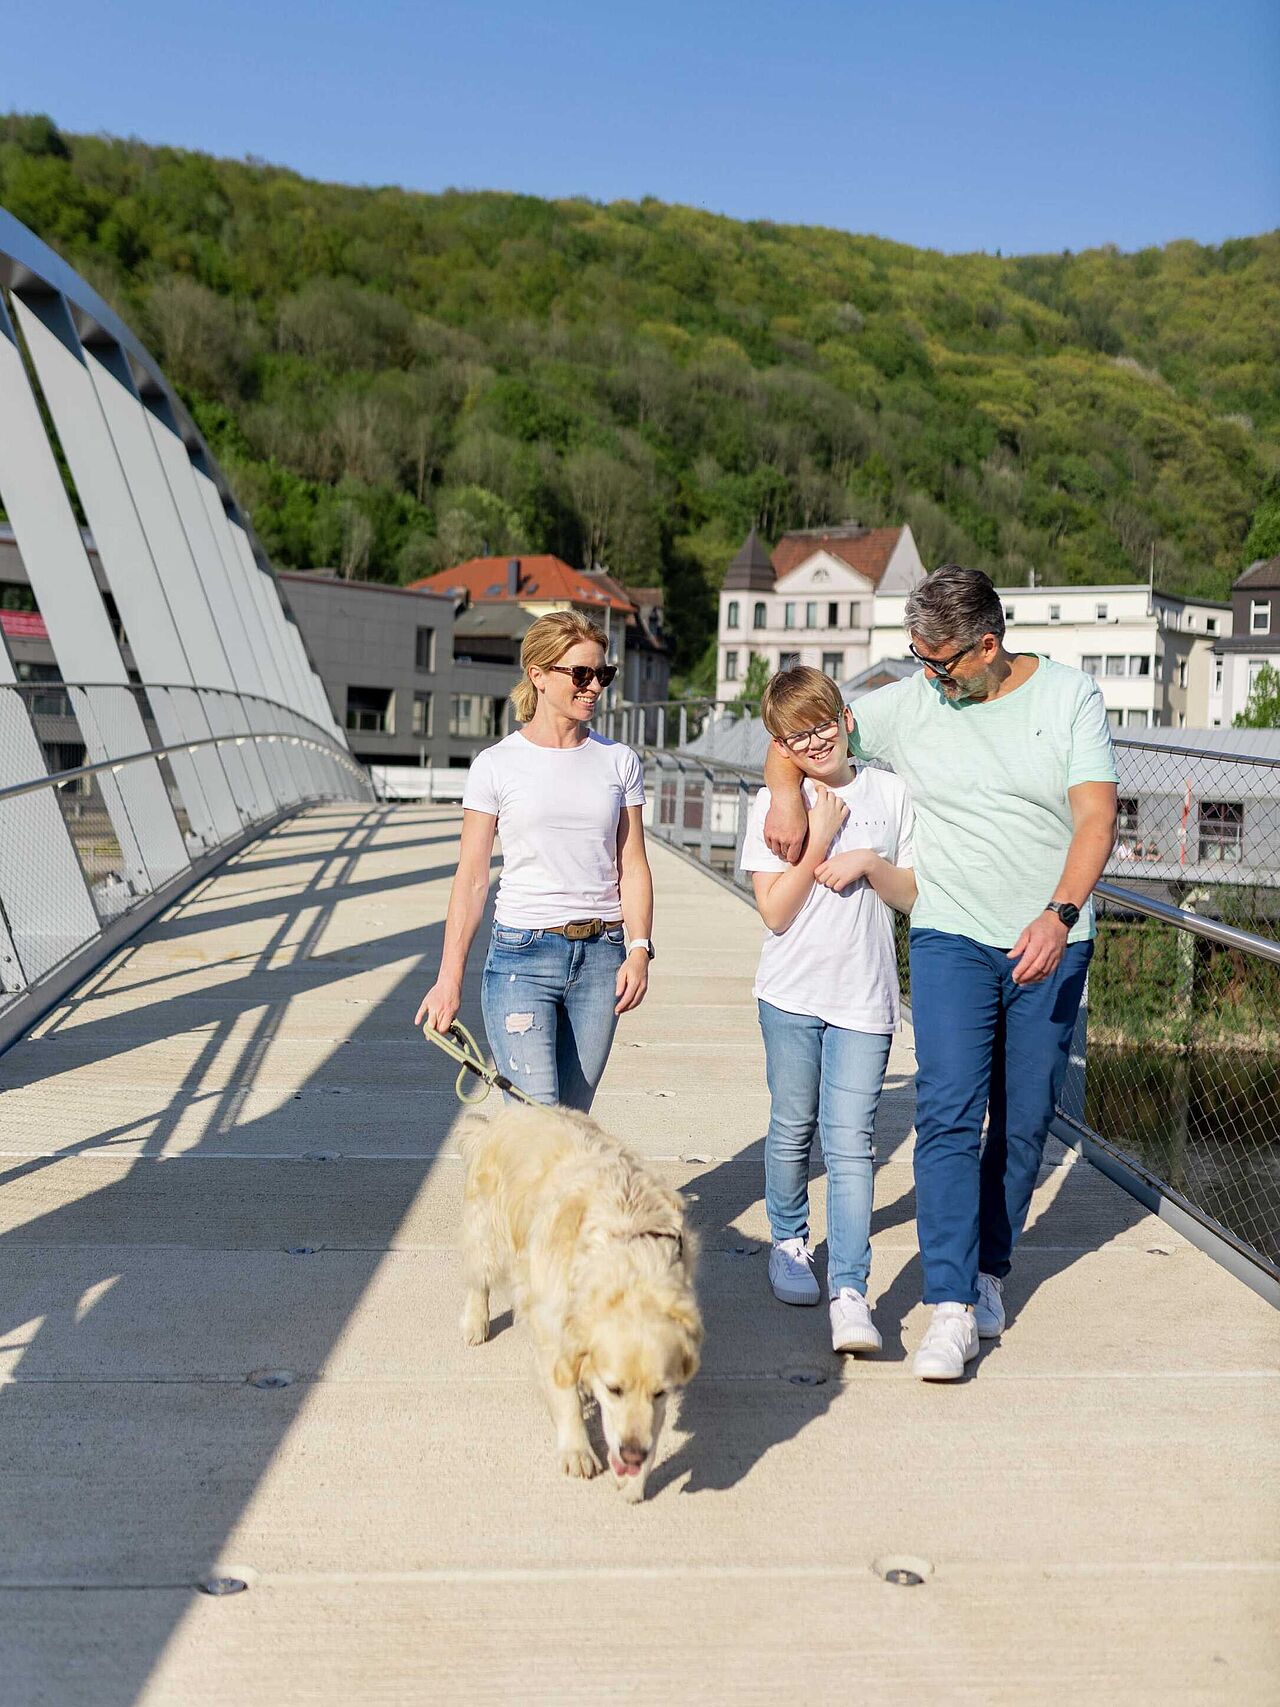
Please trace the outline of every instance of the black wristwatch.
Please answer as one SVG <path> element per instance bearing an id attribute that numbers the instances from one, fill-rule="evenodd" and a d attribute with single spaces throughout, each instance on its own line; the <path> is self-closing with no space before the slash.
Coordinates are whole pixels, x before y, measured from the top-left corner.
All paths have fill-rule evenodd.
<path id="1" fill-rule="evenodd" d="M 1069 931 L 1076 924 L 1080 916 L 1080 909 L 1068 900 L 1063 902 L 1052 902 L 1047 905 L 1045 910 L 1054 912 Z"/>

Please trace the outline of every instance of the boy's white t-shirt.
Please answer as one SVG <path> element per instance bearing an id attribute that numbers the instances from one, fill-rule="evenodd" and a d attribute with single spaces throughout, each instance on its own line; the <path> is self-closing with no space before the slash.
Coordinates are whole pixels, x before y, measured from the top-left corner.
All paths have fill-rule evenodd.
<path id="1" fill-rule="evenodd" d="M 783 933 L 766 932 L 753 991 L 753 995 L 786 1012 L 816 1017 L 840 1028 L 882 1034 L 895 1032 L 900 1022 L 899 985 L 891 909 L 863 878 L 848 892 L 838 893 L 815 883 L 792 924 Z M 848 806 L 848 816 L 831 847 L 831 854 L 870 847 L 896 866 L 912 867 L 913 815 L 907 787 L 893 773 L 861 768 L 848 786 L 831 790 Z M 774 874 L 790 868 L 768 850 L 762 833 L 771 798 L 765 787 L 754 798 L 744 841 L 741 870 Z M 816 794 L 811 781 L 803 784 L 806 805 L 812 806 Z"/>
<path id="2" fill-rule="evenodd" d="M 575 748 L 538 747 L 518 731 L 479 753 L 469 767 L 462 805 L 496 817 L 503 862 L 495 908 L 497 923 L 518 929 L 539 929 L 585 918 L 621 921 L 617 851 L 618 822 L 624 807 L 645 805 L 643 766 L 633 749 L 592 732 Z"/>

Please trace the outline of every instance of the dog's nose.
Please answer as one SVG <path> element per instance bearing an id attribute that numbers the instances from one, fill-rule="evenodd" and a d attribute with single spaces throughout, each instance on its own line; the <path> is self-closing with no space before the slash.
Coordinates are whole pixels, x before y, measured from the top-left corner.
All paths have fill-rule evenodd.
<path id="1" fill-rule="evenodd" d="M 639 1467 L 643 1464 L 647 1456 L 647 1450 L 643 1447 L 634 1443 L 622 1444 L 620 1451 L 620 1456 L 624 1464 L 630 1467 Z"/>

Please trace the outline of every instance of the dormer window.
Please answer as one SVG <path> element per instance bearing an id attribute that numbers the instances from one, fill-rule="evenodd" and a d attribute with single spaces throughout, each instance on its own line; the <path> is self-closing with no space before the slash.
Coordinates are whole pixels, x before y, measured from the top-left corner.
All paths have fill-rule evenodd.
<path id="1" fill-rule="evenodd" d="M 1270 601 L 1263 599 L 1253 599 L 1250 603 L 1250 634 L 1265 634 L 1269 632 L 1270 624 Z"/>

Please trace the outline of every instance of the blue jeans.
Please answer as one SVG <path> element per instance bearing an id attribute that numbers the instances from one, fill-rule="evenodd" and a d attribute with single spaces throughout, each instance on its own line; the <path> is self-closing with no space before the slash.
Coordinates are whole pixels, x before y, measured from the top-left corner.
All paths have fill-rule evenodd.
<path id="1" fill-rule="evenodd" d="M 482 1012 L 490 1050 L 499 1070 L 534 1101 L 588 1111 L 606 1065 L 616 1026 L 616 978 L 625 956 L 623 925 L 617 923 L 593 940 L 574 941 L 537 929 L 524 930 L 495 924 L 482 979 Z"/>
<path id="2" fill-rule="evenodd" d="M 1086 940 L 1068 944 L 1056 973 L 1037 984 L 1015 985 L 1006 952 L 955 934 L 919 928 L 910 932 L 911 1001 L 918 1066 L 914 1165 L 925 1302 L 976 1302 L 979 1271 L 1003 1278 L 1026 1219 L 1048 1131 L 1068 1063 L 1069 1048 L 1094 944 Z M 979 1160 L 984 1116 L 989 1128 Z"/>
<path id="3" fill-rule="evenodd" d="M 833 1298 L 844 1286 L 866 1295 L 870 1266 L 870 1230 L 875 1119 L 892 1041 L 890 1036 L 839 1028 L 816 1017 L 792 1014 L 758 1000 L 772 1110 L 765 1145 L 765 1203 L 773 1239 L 808 1238 L 808 1184 L 810 1152 L 815 1131 L 819 1134 L 828 1177 L 828 1292 Z"/>

